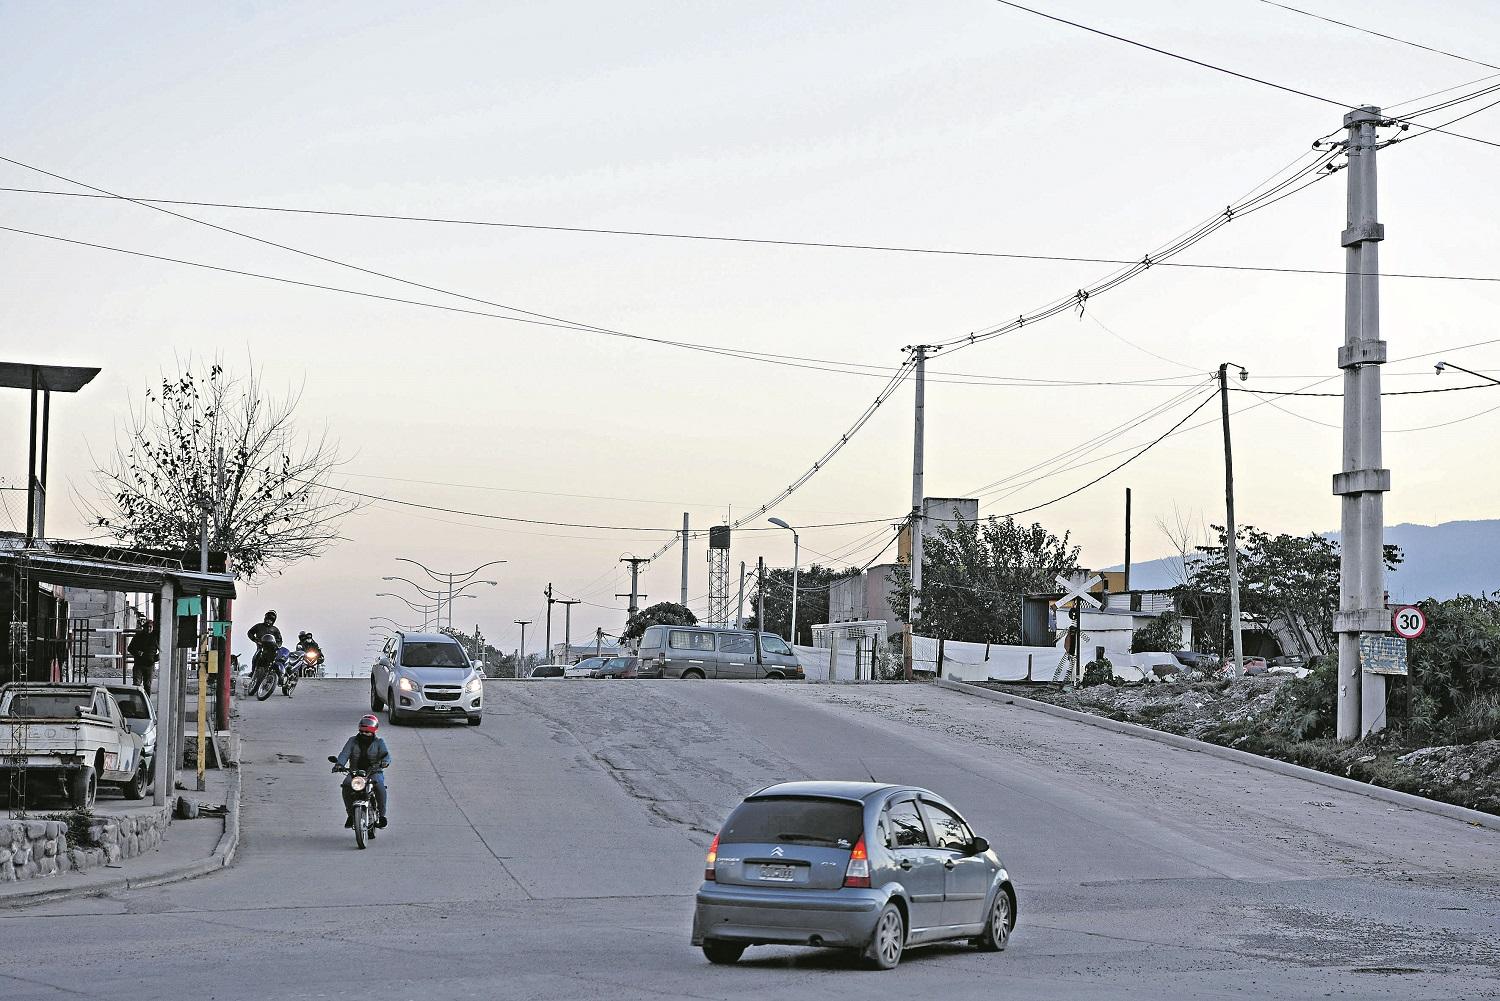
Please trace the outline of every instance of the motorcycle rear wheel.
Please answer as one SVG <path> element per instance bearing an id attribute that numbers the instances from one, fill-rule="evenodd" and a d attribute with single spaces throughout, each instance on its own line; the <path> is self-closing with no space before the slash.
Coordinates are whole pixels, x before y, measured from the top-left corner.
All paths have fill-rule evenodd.
<path id="1" fill-rule="evenodd" d="M 366 848 L 366 807 L 362 804 L 356 804 L 354 808 L 354 830 L 357 847 L 362 850 Z"/>
<path id="2" fill-rule="evenodd" d="M 282 687 L 283 694 L 290 698 L 297 685 L 298 679 L 298 674 L 294 672 L 289 674 Z"/>

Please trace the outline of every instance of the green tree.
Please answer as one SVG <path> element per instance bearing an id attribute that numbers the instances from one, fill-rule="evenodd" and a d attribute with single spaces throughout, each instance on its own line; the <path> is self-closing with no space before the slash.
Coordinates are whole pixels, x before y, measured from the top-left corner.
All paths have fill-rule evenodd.
<path id="1" fill-rule="evenodd" d="M 992 516 L 987 520 L 971 522 L 960 519 L 955 525 L 942 525 L 924 538 L 923 578 L 916 629 L 921 634 L 959 641 L 1002 643 L 1020 643 L 1023 598 L 1026 594 L 1055 591 L 1055 577 L 1076 571 L 1081 547 L 1070 544 L 1070 533 L 1057 537 L 1038 523 L 1023 526 L 1011 518 L 1000 520 Z M 912 581 L 904 564 L 897 568 L 891 606 L 897 617 L 906 622 Z"/>
<path id="2" fill-rule="evenodd" d="M 811 626 L 829 622 L 829 593 L 832 585 L 838 580 L 858 572 L 855 568 L 837 569 L 815 564 L 798 570 L 797 578 L 797 636 L 793 644 L 812 645 Z M 764 584 L 766 625 L 761 625 L 758 616 L 763 582 L 757 581 L 749 600 L 746 628 L 769 631 L 786 638 L 790 626 L 793 573 L 790 568 L 767 569 Z"/>
<path id="3" fill-rule="evenodd" d="M 1339 605 L 1340 571 L 1340 546 L 1337 541 L 1314 533 L 1302 537 L 1286 534 L 1272 535 L 1248 525 L 1237 530 L 1237 545 L 1241 612 L 1269 625 L 1278 626 L 1303 657 L 1326 656 L 1336 652 L 1337 643 L 1332 624 Z M 1227 623 L 1228 577 L 1224 528 L 1215 525 L 1220 541 L 1216 546 L 1198 546 L 1200 556 L 1190 564 L 1187 582 L 1175 589 L 1180 610 L 1195 617 L 1203 627 L 1211 623 Z M 1386 545 L 1384 555 L 1387 570 L 1394 570 L 1403 558 L 1398 546 Z M 1210 627 L 1196 630 L 1206 647 L 1223 640 Z"/>
<path id="4" fill-rule="evenodd" d="M 652 625 L 696 625 L 698 620 L 692 611 L 683 605 L 671 602 L 659 602 L 637 612 L 629 618 L 620 638 L 621 644 L 638 642 L 647 628 Z"/>
<path id="5" fill-rule="evenodd" d="M 1132 652 L 1171 652 L 1183 649 L 1182 624 L 1182 616 L 1178 613 L 1170 610 L 1162 613 L 1145 626 L 1134 633 L 1131 646 Z"/>

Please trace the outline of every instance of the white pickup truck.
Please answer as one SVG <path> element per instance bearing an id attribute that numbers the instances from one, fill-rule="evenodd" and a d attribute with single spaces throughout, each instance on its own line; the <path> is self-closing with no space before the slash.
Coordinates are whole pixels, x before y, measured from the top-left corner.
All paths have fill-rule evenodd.
<path id="1" fill-rule="evenodd" d="M 88 685 L 13 683 L 0 687 L 0 774 L 8 780 L 17 769 L 24 769 L 28 792 L 34 796 L 60 792 L 75 808 L 92 807 L 100 782 L 121 785 L 127 798 L 138 799 L 145 797 L 150 781 L 140 736 L 132 732 L 116 701 L 104 686 Z M 15 788 L 8 781 L 0 789 Z"/>

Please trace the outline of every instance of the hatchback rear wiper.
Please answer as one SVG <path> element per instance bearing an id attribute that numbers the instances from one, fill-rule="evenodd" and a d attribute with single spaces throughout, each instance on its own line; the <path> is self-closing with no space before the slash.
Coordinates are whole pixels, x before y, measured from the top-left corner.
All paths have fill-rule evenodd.
<path id="1" fill-rule="evenodd" d="M 784 833 L 777 836 L 777 839 L 783 841 L 815 841 L 833 844 L 845 840 L 829 836 L 804 833 Z"/>

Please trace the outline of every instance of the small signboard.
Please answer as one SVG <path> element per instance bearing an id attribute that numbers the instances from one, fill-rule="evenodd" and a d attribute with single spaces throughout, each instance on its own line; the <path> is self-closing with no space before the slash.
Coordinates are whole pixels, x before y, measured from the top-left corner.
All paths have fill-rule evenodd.
<path id="1" fill-rule="evenodd" d="M 1426 630 L 1428 624 L 1426 615 L 1418 606 L 1396 606 L 1392 611 L 1392 630 L 1400 637 L 1409 640 L 1419 638 Z"/>
<path id="2" fill-rule="evenodd" d="M 1369 674 L 1399 676 L 1407 676 L 1407 643 L 1404 638 L 1382 634 L 1365 633 L 1359 636 L 1359 659 L 1362 672 Z"/>
<path id="3" fill-rule="evenodd" d="M 202 597 L 194 596 L 180 597 L 176 599 L 176 612 L 178 617 L 200 615 L 202 608 Z"/>

